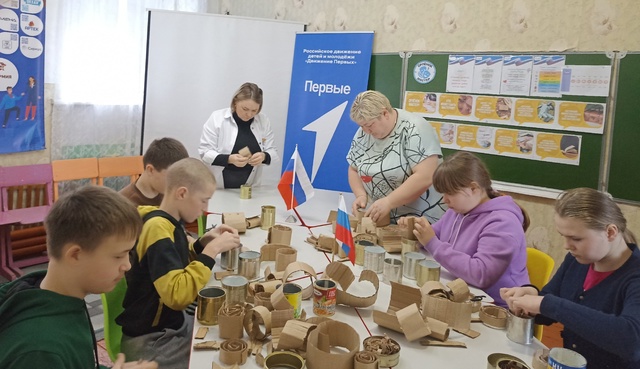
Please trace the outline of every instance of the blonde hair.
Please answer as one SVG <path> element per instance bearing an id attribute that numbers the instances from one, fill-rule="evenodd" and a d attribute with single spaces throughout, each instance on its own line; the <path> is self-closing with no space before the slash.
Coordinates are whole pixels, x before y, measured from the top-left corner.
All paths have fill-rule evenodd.
<path id="1" fill-rule="evenodd" d="M 384 110 L 391 112 L 394 110 L 391 104 L 387 97 L 378 91 L 368 90 L 357 95 L 352 105 L 350 112 L 350 118 L 357 123 L 370 121 L 379 118 Z"/>
<path id="2" fill-rule="evenodd" d="M 207 184 L 211 184 L 214 188 L 216 185 L 216 181 L 214 176 L 207 166 L 200 160 L 193 158 L 184 158 L 171 165 L 167 170 L 166 179 L 167 192 L 173 190 L 179 187 L 185 187 L 190 191 L 198 191 L 204 189 Z"/>
<path id="3" fill-rule="evenodd" d="M 70 243 L 79 245 L 82 249 L 90 252 L 95 250 L 107 237 L 115 236 L 122 240 L 133 240 L 138 237 L 142 227 L 142 220 L 136 208 L 127 198 L 107 187 L 88 185 L 64 194 L 53 205 L 44 222 L 47 236 L 47 248 L 50 258 L 58 259 L 62 256 L 63 248 Z"/>
<path id="4" fill-rule="evenodd" d="M 446 157 L 442 163 L 435 170 L 433 176 L 433 186 L 439 192 L 445 194 L 453 194 L 463 189 L 471 186 L 474 181 L 487 195 L 491 199 L 503 195 L 492 188 L 490 174 L 484 163 L 476 156 L 468 152 L 463 151 L 459 151 L 451 155 Z M 527 211 L 517 204 L 521 209 L 523 216 L 523 229 L 526 231 L 531 223 Z"/>
<path id="5" fill-rule="evenodd" d="M 582 221 L 589 229 L 600 231 L 605 231 L 608 225 L 612 224 L 615 225 L 623 236 L 625 242 L 637 244 L 635 236 L 627 227 L 627 221 L 618 205 L 613 201 L 609 195 L 591 188 L 575 188 L 564 192 L 559 196 L 555 204 L 555 211 L 558 216 L 572 218 Z"/>
<path id="6" fill-rule="evenodd" d="M 255 83 L 246 82 L 240 86 L 240 87 L 235 93 L 232 99 L 231 104 L 231 111 L 235 113 L 235 106 L 238 102 L 250 99 L 259 105 L 258 112 L 260 112 L 263 104 L 263 93 L 262 89 L 258 87 Z"/>

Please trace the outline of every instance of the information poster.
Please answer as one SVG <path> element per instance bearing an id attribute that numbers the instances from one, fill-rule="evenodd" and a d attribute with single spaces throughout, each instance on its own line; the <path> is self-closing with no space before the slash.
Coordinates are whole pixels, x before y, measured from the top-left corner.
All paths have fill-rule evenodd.
<path id="1" fill-rule="evenodd" d="M 578 135 L 542 132 L 519 129 L 513 129 L 430 121 L 437 133 L 442 147 L 452 149 L 463 150 L 481 153 L 541 161 L 575 165 L 579 165 L 580 159 L 582 137 Z"/>
<path id="2" fill-rule="evenodd" d="M 499 55 L 484 55 L 480 56 L 476 56 L 475 59 L 473 77 L 473 85 L 472 92 L 478 94 L 492 94 L 496 95 L 500 93 L 502 68 L 503 64 L 503 57 Z"/>
<path id="3" fill-rule="evenodd" d="M 607 106 L 603 103 L 572 102 L 548 99 L 542 99 L 494 96 L 481 96 L 473 95 L 408 91 L 405 96 L 404 109 L 421 115 L 427 118 L 442 118 L 462 121 L 488 123 L 510 126 L 519 126 L 564 131 L 569 131 L 602 134 L 604 130 L 604 121 Z"/>
<path id="4" fill-rule="evenodd" d="M 561 93 L 569 95 L 592 96 L 597 96 L 604 97 L 608 96 L 610 87 L 611 66 L 605 66 L 573 65 L 564 67 L 562 76 Z"/>
<path id="5" fill-rule="evenodd" d="M 2 122 L 0 130 L 0 153 L 11 153 L 36 150 L 41 150 L 45 148 L 44 126 L 44 85 L 45 3 L 41 0 L 5 0 L 0 3 L 0 118 Z"/>
<path id="6" fill-rule="evenodd" d="M 290 158 L 297 144 L 300 156 L 315 188 L 350 192 L 347 175 L 348 165 L 345 159 L 353 137 L 358 127 L 349 117 L 350 107 L 357 94 L 367 89 L 373 41 L 373 32 L 332 32 L 328 33 L 300 33 L 296 35 L 284 152 L 281 157 Z M 288 162 L 283 160 L 283 170 Z"/>
<path id="7" fill-rule="evenodd" d="M 564 68 L 566 57 L 562 55 L 539 55 L 533 57 L 533 61 L 532 78 L 530 96 L 549 97 L 561 97 L 561 92 L 562 70 Z"/>
<path id="8" fill-rule="evenodd" d="M 471 92 L 473 85 L 473 78 L 475 62 L 475 57 L 472 55 L 449 55 L 448 64 L 446 88 L 446 92 Z"/>
<path id="9" fill-rule="evenodd" d="M 503 61 L 501 81 L 500 90 L 500 94 L 505 95 L 528 96 L 531 88 L 531 78 L 533 67 L 533 56 L 520 55 L 518 56 L 504 56 Z"/>

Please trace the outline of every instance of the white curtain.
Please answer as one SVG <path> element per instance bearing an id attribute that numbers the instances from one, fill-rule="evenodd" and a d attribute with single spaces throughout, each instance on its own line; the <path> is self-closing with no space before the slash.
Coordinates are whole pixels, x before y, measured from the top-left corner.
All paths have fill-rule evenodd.
<path id="1" fill-rule="evenodd" d="M 140 151 L 142 110 L 144 82 L 148 9 L 159 9 L 198 12 L 206 12 L 207 0 L 48 0 L 47 4 L 46 27 L 45 82 L 54 84 L 52 119 L 52 139 L 51 160 L 86 157 L 137 155 Z M 175 93 L 188 93 L 183 90 Z"/>

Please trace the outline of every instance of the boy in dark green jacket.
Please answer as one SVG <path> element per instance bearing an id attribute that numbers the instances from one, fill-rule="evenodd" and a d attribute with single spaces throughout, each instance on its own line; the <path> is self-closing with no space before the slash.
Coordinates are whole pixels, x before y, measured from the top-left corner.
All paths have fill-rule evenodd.
<path id="1" fill-rule="evenodd" d="M 93 186 L 85 186 L 60 198 L 52 207 L 45 221 L 47 236 L 47 249 L 50 260 L 47 271 L 35 272 L 0 286 L 0 368 L 51 368 L 82 369 L 99 368 L 95 337 L 84 299 L 89 294 L 98 294 L 112 290 L 130 267 L 129 254 L 141 229 L 141 220 L 134 206 L 125 198 L 109 188 Z M 120 355 L 113 368 L 142 369 L 157 368 L 156 362 L 124 363 L 124 355 Z"/>

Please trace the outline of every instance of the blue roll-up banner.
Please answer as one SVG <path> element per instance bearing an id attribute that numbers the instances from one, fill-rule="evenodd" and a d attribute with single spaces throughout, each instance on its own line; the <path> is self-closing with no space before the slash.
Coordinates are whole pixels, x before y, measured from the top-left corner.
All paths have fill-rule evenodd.
<path id="1" fill-rule="evenodd" d="M 0 121 L 0 153 L 10 153 L 37 150 L 45 149 L 44 120 L 44 88 L 45 0 L 5 0 L 0 2 Z"/>
<path id="2" fill-rule="evenodd" d="M 330 33 L 301 33 L 296 35 L 284 152 L 282 158 L 290 158 L 297 143 L 300 156 L 315 188 L 351 192 L 348 182 L 348 165 L 346 158 L 353 137 L 358 127 L 349 117 L 350 106 L 357 94 L 367 89 L 373 41 L 373 32 L 347 33 L 334 32 Z M 288 161 L 283 159 L 283 170 Z"/>

